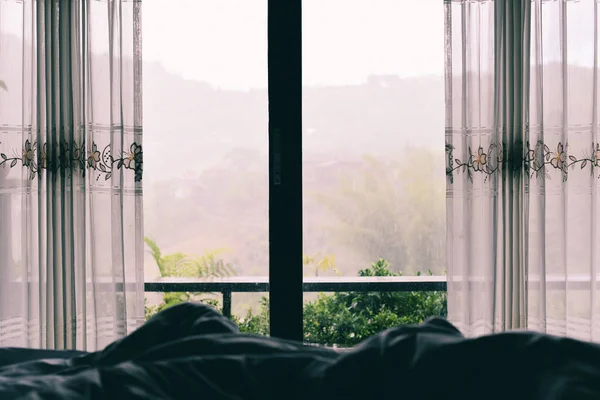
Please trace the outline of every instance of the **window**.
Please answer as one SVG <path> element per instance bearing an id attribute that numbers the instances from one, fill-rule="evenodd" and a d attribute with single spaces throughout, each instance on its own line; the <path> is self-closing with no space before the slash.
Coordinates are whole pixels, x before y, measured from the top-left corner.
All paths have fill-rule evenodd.
<path id="1" fill-rule="evenodd" d="M 178 0 L 176 7 L 161 8 L 158 2 L 144 3 L 144 72 L 146 169 L 145 204 L 146 231 L 158 244 L 165 262 L 186 264 L 185 256 L 228 247 L 232 252 L 219 254 L 215 260 L 231 265 L 236 281 L 265 287 L 269 276 L 271 308 L 261 307 L 260 294 L 235 293 L 231 313 L 244 323 L 250 307 L 254 318 L 271 316 L 271 335 L 311 341 L 307 318 L 331 318 L 339 297 L 324 297 L 317 292 L 361 290 L 360 302 L 372 295 L 365 279 L 358 278 L 359 270 L 395 274 L 443 274 L 445 253 L 444 150 L 443 4 L 435 1 L 345 0 L 268 2 L 229 0 L 220 3 Z M 186 295 L 147 294 L 152 307 Z M 156 253 L 149 253 L 146 282 L 157 278 Z M 394 299 L 396 286 L 390 283 L 384 296 Z M 440 289 L 443 285 L 424 283 L 420 288 Z M 418 310 L 420 319 L 432 311 Z M 246 284 L 241 291 L 255 290 Z M 423 302 L 434 295 L 426 292 Z"/>
<path id="2" fill-rule="evenodd" d="M 268 156 L 267 47 L 267 0 L 253 2 L 230 0 L 221 2 L 186 0 L 174 0 L 166 8 L 163 1 L 144 2 L 144 127 L 145 164 L 144 205 L 145 231 L 147 238 L 146 281 L 151 281 L 162 275 L 179 275 L 186 278 L 249 277 L 264 277 L 268 275 L 269 256 L 268 237 Z M 221 295 L 176 293 L 151 293 L 146 295 L 150 310 L 184 299 L 219 301 L 219 308 L 224 306 Z M 239 293 L 232 297 L 231 309 L 234 315 L 244 316 L 249 306 L 258 307 L 261 293 Z"/>
<path id="3" fill-rule="evenodd" d="M 367 279 L 359 274 L 443 275 L 445 264 L 445 217 L 444 122 L 444 4 L 437 1 L 367 0 L 303 0 L 303 153 L 304 253 L 310 256 L 304 280 L 354 280 L 358 283 Z M 403 322 L 418 322 L 421 317 L 442 311 L 443 295 L 431 293 L 397 293 L 356 292 L 347 294 L 329 294 L 324 297 L 314 293 L 305 293 L 305 340 L 329 344 L 352 345 L 381 329 Z M 371 303 L 376 307 L 392 307 L 389 313 L 373 309 L 361 310 Z M 413 296 L 414 306 L 403 305 L 408 296 Z M 432 299 L 436 307 L 426 308 Z"/>

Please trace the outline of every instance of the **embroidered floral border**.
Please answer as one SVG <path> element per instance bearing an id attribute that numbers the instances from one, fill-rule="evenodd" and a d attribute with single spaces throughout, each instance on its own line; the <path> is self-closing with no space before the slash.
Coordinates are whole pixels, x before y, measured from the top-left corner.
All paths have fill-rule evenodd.
<path id="1" fill-rule="evenodd" d="M 584 154 L 578 157 L 571 155 L 567 156 L 568 144 L 558 143 L 556 149 L 551 149 L 540 140 L 532 147 L 528 141 L 525 147 L 521 141 L 517 141 L 505 152 L 506 144 L 491 143 L 486 151 L 480 146 L 475 152 L 469 147 L 468 152 L 470 156 L 466 159 L 454 158 L 453 153 L 454 147 L 447 143 L 445 147 L 446 159 L 446 174 L 452 184 L 454 177 L 454 172 L 467 174 L 469 181 L 473 183 L 473 175 L 477 173 L 485 175 L 485 181 L 499 170 L 511 170 L 516 171 L 522 168 L 531 178 L 545 176 L 548 180 L 550 177 L 547 168 L 561 171 L 563 181 L 567 180 L 569 167 L 573 169 L 578 166 L 582 169 L 589 165 L 591 174 L 594 174 L 594 167 L 600 167 L 600 143 L 591 143 L 590 153 L 584 150 Z"/>
<path id="2" fill-rule="evenodd" d="M 85 142 L 79 145 L 75 141 L 71 146 L 66 141 L 59 147 L 57 142 L 53 143 L 51 156 L 46 142 L 40 145 L 41 151 L 38 151 L 38 143 L 27 139 L 21 151 L 15 150 L 13 154 L 0 153 L 0 166 L 7 164 L 12 168 L 20 165 L 29 169 L 29 179 L 33 179 L 43 170 L 57 172 L 63 169 L 68 173 L 73 170 L 80 170 L 84 177 L 87 168 L 98 172 L 97 181 L 102 177 L 106 180 L 110 179 L 115 170 L 131 170 L 134 174 L 134 179 L 137 183 L 142 180 L 143 168 L 143 156 L 142 145 L 133 141 L 128 150 L 123 152 L 118 158 L 113 157 L 110 143 L 100 150 L 95 142 L 92 143 L 91 149 L 86 152 L 86 146 Z"/>

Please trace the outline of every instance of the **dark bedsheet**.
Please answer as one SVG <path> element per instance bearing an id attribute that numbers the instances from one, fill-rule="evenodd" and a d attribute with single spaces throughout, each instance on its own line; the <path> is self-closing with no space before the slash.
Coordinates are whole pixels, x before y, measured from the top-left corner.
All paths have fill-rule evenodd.
<path id="1" fill-rule="evenodd" d="M 600 346 L 563 338 L 524 332 L 499 334 L 467 340 L 449 323 L 441 319 L 432 319 L 419 326 L 403 326 L 383 332 L 346 353 L 274 339 L 240 334 L 234 324 L 208 306 L 186 303 L 165 310 L 136 331 L 99 352 L 85 354 L 52 352 L 40 353 L 21 349 L 30 361 L 18 362 L 19 349 L 0 350 L 0 399 L 181 399 L 321 399 L 325 400 L 346 399 L 600 399 Z M 31 361 L 38 354 L 52 358 Z"/>

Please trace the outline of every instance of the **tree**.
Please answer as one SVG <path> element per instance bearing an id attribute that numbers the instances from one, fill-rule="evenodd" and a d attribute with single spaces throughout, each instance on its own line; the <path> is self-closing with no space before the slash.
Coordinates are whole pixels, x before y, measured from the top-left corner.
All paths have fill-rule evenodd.
<path id="1" fill-rule="evenodd" d="M 412 272 L 426 268 L 441 273 L 445 263 L 445 177 L 442 162 L 444 157 L 426 149 L 408 149 L 405 156 L 388 161 L 369 156 L 364 156 L 362 165 L 358 172 L 353 171 L 340 175 L 337 187 L 328 192 L 322 191 L 314 195 L 319 202 L 332 216 L 332 221 L 326 228 L 338 244 L 350 250 L 359 251 L 365 260 L 381 258 L 388 260 L 406 272 Z"/>

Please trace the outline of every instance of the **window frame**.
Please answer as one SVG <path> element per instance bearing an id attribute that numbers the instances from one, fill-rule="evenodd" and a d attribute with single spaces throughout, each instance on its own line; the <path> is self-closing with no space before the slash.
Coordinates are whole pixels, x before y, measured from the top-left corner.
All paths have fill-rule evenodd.
<path id="1" fill-rule="evenodd" d="M 302 262 L 303 246 L 302 175 L 302 16 L 301 0 L 268 0 L 268 86 L 269 138 L 269 279 L 270 335 L 282 339 L 303 341 L 303 266 Z"/>

